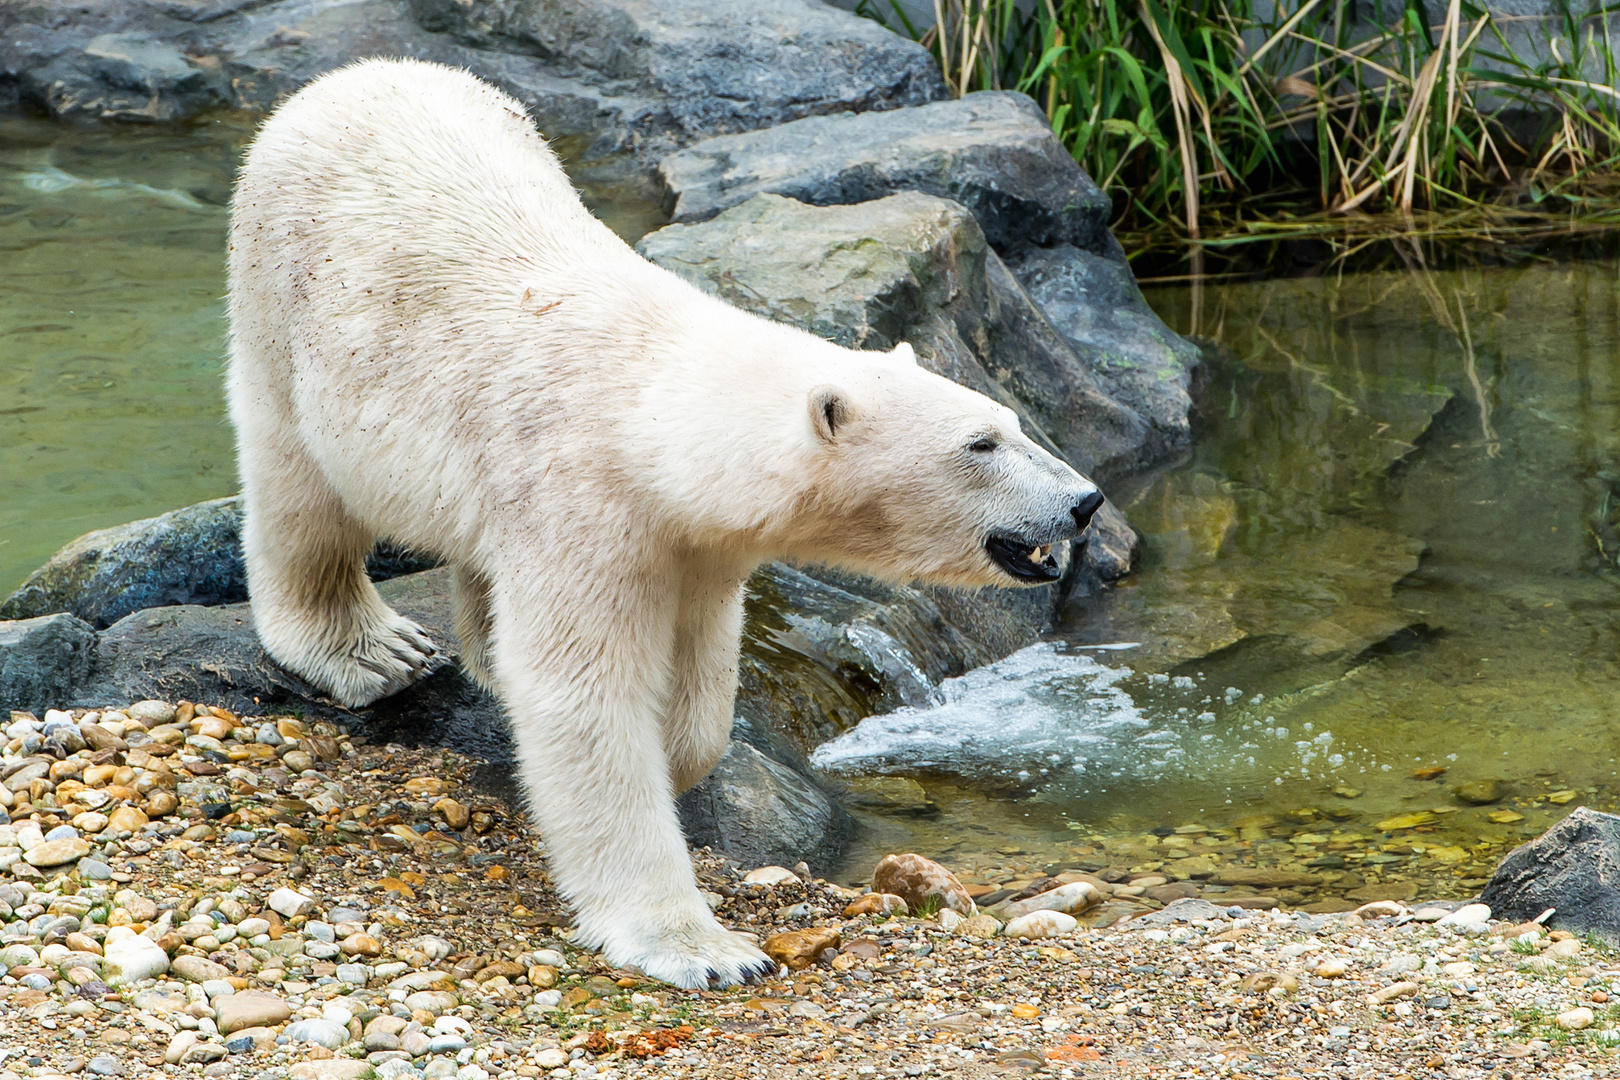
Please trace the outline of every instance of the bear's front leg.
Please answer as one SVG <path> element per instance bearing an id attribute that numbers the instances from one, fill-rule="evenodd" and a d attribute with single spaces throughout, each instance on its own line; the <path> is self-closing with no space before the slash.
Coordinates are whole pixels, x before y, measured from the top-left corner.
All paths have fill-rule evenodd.
<path id="1" fill-rule="evenodd" d="M 600 949 L 613 964 L 637 966 L 649 976 L 686 988 L 716 988 L 770 977 L 778 968 L 747 936 L 726 930 L 713 916 L 699 891 L 677 815 L 660 722 L 669 700 L 679 582 L 652 573 L 636 573 L 631 580 L 605 584 L 599 576 L 584 574 L 559 587 L 554 580 L 494 584 L 495 676 L 512 718 L 519 768 L 558 889 L 575 911 L 579 943 Z"/>

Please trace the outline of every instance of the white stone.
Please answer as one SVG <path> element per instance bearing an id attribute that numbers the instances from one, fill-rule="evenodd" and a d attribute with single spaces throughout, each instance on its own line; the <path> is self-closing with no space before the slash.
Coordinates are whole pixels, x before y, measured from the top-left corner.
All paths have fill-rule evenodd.
<path id="1" fill-rule="evenodd" d="M 1064 912 L 1052 910 L 1040 910 L 1012 919 L 1006 924 L 1005 932 L 1008 936 L 1029 939 L 1053 937 L 1072 932 L 1078 927 L 1078 920 Z"/>
<path id="2" fill-rule="evenodd" d="M 155 978 L 169 970 L 170 960 L 164 949 L 151 939 L 137 935 L 112 940 L 104 949 L 101 975 L 108 986 L 130 985 L 143 979 Z"/>
<path id="3" fill-rule="evenodd" d="M 1594 1012 L 1588 1007 L 1577 1007 L 1558 1014 L 1556 1018 L 1557 1025 L 1566 1030 L 1581 1030 L 1591 1025 L 1594 1021 Z"/>
<path id="4" fill-rule="evenodd" d="M 1492 914 L 1490 907 L 1484 904 L 1468 904 L 1436 922 L 1435 926 L 1449 928 L 1462 932 L 1477 933 L 1488 924 Z"/>
<path id="5" fill-rule="evenodd" d="M 281 915 L 288 918 L 304 915 L 315 908 L 315 900 L 292 889 L 284 887 L 273 891 L 267 899 L 268 906 Z"/>
<path id="6" fill-rule="evenodd" d="M 775 865 L 758 868 L 751 871 L 744 877 L 744 883 L 755 884 L 774 885 L 787 883 L 794 884 L 800 884 L 800 879 L 788 869 Z"/>
<path id="7" fill-rule="evenodd" d="M 1072 882 L 1047 891 L 1025 900 L 1007 905 L 1002 911 L 1010 921 L 1038 911 L 1053 911 L 1069 914 L 1082 912 L 1101 901 L 1101 893 L 1089 882 Z"/>
<path id="8" fill-rule="evenodd" d="M 182 1030 L 173 1036 L 169 1043 L 164 1055 L 164 1062 L 172 1065 L 179 1064 L 186 1052 L 192 1048 L 200 1039 L 196 1031 Z"/>

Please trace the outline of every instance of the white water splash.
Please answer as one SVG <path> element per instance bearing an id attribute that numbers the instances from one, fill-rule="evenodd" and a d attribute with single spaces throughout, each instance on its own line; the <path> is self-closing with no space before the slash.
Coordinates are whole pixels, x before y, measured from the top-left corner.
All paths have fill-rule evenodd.
<path id="1" fill-rule="evenodd" d="M 1150 736 L 1150 722 L 1117 683 L 1130 675 L 1129 669 L 1109 668 L 1088 656 L 1060 653 L 1052 643 L 1040 643 L 940 685 L 941 704 L 929 707 L 909 707 L 863 720 L 853 729 L 817 748 L 812 757 L 814 767 L 841 774 L 875 774 L 937 771 L 967 776 L 999 776 L 1026 779 L 1061 769 L 1083 769 L 1092 756 L 1117 757 L 1118 746 Z"/>

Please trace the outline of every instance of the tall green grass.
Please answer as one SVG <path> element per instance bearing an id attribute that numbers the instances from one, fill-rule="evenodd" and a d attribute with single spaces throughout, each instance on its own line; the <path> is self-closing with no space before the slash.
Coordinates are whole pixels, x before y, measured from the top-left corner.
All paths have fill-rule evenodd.
<path id="1" fill-rule="evenodd" d="M 1043 105 L 1059 138 L 1103 188 L 1113 193 L 1126 231 L 1169 231 L 1209 243 L 1294 231 L 1343 229 L 1392 215 L 1410 227 L 1454 228 L 1461 209 L 1498 222 L 1567 215 L 1620 223 L 1613 196 L 1620 190 L 1620 98 L 1607 18 L 1620 8 L 1597 6 L 1579 15 L 1566 6 L 1554 22 L 1494 15 L 1465 0 L 1450 0 L 1439 23 L 1431 22 L 1420 0 L 1392 0 L 1372 25 L 1353 19 L 1354 0 L 1280 0 L 1273 15 L 1258 17 L 1252 0 L 979 0 L 935 0 L 935 24 L 920 34 L 893 0 L 864 0 L 861 11 L 921 40 L 934 53 L 954 94 L 987 89 L 1021 89 Z"/>

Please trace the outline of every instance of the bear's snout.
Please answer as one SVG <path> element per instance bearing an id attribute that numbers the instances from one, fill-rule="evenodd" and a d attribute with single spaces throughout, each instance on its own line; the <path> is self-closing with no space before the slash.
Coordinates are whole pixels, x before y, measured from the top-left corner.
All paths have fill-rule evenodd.
<path id="1" fill-rule="evenodd" d="M 1094 515 L 1101 507 L 1105 500 L 1100 491 L 1093 490 L 1073 505 L 1070 512 L 1077 526 L 1077 535 L 1084 532 L 1089 526 Z"/>

